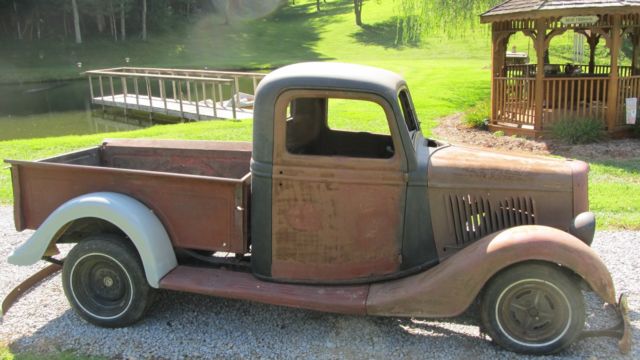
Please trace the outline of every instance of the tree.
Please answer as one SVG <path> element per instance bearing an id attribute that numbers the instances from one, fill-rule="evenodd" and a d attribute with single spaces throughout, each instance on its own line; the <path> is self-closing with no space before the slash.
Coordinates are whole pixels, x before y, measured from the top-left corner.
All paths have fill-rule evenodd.
<path id="1" fill-rule="evenodd" d="M 22 32 L 19 15 L 17 5 L 15 0 L 13 0 L 13 6 L 15 17 L 16 26 L 17 34 L 17 38 L 18 40 L 22 40 Z"/>
<path id="2" fill-rule="evenodd" d="M 354 4 L 355 21 L 357 26 L 362 26 L 362 21 L 361 16 L 362 10 L 363 0 L 353 0 Z"/>
<path id="3" fill-rule="evenodd" d="M 230 22 L 230 18 L 229 14 L 230 6 L 230 0 L 212 0 L 212 3 L 214 7 L 218 13 L 222 13 L 224 17 L 224 24 L 229 26 Z"/>
<path id="4" fill-rule="evenodd" d="M 120 3 L 120 21 L 121 39 L 122 41 L 126 40 L 126 34 L 125 15 L 125 0 L 121 0 Z"/>
<path id="5" fill-rule="evenodd" d="M 142 25 L 142 40 L 145 41 L 147 40 L 147 26 L 146 22 L 147 12 L 147 4 L 146 0 L 142 0 L 142 21 L 141 19 Z"/>
<path id="6" fill-rule="evenodd" d="M 397 42 L 405 43 L 417 42 L 423 33 L 430 33 L 451 36 L 473 33 L 477 30 L 480 23 L 477 15 L 498 4 L 504 0 L 459 0 L 455 1 L 441 0 L 398 0 L 398 4 L 395 8 L 397 16 Z"/>
<path id="7" fill-rule="evenodd" d="M 320 8 L 320 0 L 316 0 L 316 5 L 317 11 L 318 11 L 322 10 Z"/>
<path id="8" fill-rule="evenodd" d="M 76 44 L 80 44 L 82 43 L 82 39 L 80 27 L 80 21 L 78 9 L 77 2 L 76 0 L 71 0 L 72 4 L 72 8 L 74 21 L 75 39 Z"/>

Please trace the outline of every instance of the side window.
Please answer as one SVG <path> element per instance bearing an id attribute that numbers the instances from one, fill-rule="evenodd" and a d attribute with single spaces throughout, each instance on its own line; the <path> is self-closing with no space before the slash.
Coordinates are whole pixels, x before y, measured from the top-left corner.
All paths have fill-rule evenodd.
<path id="1" fill-rule="evenodd" d="M 398 96 L 398 100 L 401 106 L 407 127 L 409 131 L 413 131 L 418 129 L 418 124 L 409 94 L 408 94 L 407 90 L 401 90 Z"/>
<path id="2" fill-rule="evenodd" d="M 394 156 L 394 148 L 389 123 L 385 110 L 380 104 L 368 100 L 333 98 L 312 98 L 302 97 L 293 99 L 290 103 L 287 110 L 286 135 L 286 143 L 287 151 L 293 154 L 387 159 Z"/>

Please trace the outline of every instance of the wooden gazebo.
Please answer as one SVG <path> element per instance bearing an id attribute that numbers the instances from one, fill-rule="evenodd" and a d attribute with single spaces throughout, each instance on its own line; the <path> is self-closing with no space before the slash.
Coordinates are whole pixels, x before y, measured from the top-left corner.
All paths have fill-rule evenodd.
<path id="1" fill-rule="evenodd" d="M 640 96 L 640 0 L 507 0 L 481 15 L 481 21 L 492 25 L 492 109 L 490 126 L 491 130 L 502 130 L 508 133 L 538 136 L 560 118 L 580 119 L 589 117 L 601 119 L 610 133 L 627 129 L 625 99 Z M 550 42 L 552 38 L 569 30 L 584 35 L 590 48 L 590 64 L 550 64 L 546 61 Z M 518 32 L 532 38 L 536 53 L 536 64 L 506 65 L 505 56 L 510 36 Z M 618 61 L 624 36 L 630 38 L 633 45 L 632 66 L 621 66 Z M 609 65 L 595 65 L 595 48 L 602 39 L 611 53 Z"/>

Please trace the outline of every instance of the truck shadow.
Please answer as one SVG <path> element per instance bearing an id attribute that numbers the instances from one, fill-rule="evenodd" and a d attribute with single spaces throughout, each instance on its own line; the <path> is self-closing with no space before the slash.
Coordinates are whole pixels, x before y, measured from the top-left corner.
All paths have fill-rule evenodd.
<path id="1" fill-rule="evenodd" d="M 86 323 L 70 310 L 49 321 L 31 335 L 20 338 L 8 345 L 15 352 L 26 351 L 38 353 L 48 353 L 71 350 L 76 353 L 119 358 L 217 358 L 221 357 L 332 358 L 419 358 L 432 357 L 492 359 L 498 357 L 512 358 L 514 354 L 504 351 L 481 337 L 473 313 L 447 320 L 425 320 L 338 315 L 174 292 L 162 291 L 145 319 L 132 327 L 119 329 L 104 329 Z M 615 357 L 619 354 L 614 339 L 601 338 L 581 341 L 558 356 L 565 357 L 587 358 L 596 351 L 606 357 Z M 632 310 L 631 319 L 637 323 L 640 314 Z M 588 317 L 595 316 L 590 308 Z"/>

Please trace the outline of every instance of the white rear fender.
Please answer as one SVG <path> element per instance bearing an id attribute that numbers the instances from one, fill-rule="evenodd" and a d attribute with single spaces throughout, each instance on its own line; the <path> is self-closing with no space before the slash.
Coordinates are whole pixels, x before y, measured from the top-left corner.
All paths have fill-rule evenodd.
<path id="1" fill-rule="evenodd" d="M 8 262 L 15 265 L 30 265 L 35 263 L 43 257 L 57 233 L 72 221 L 84 218 L 97 218 L 108 222 L 119 228 L 134 244 L 142 261 L 147 279 L 150 285 L 156 289 L 159 285 L 159 280 L 171 270 L 177 266 L 177 260 L 169 237 L 163 225 L 154 213 L 140 202 L 128 196 L 110 192 L 99 192 L 80 196 L 66 202 L 51 213 L 34 234 L 9 257 Z"/>

